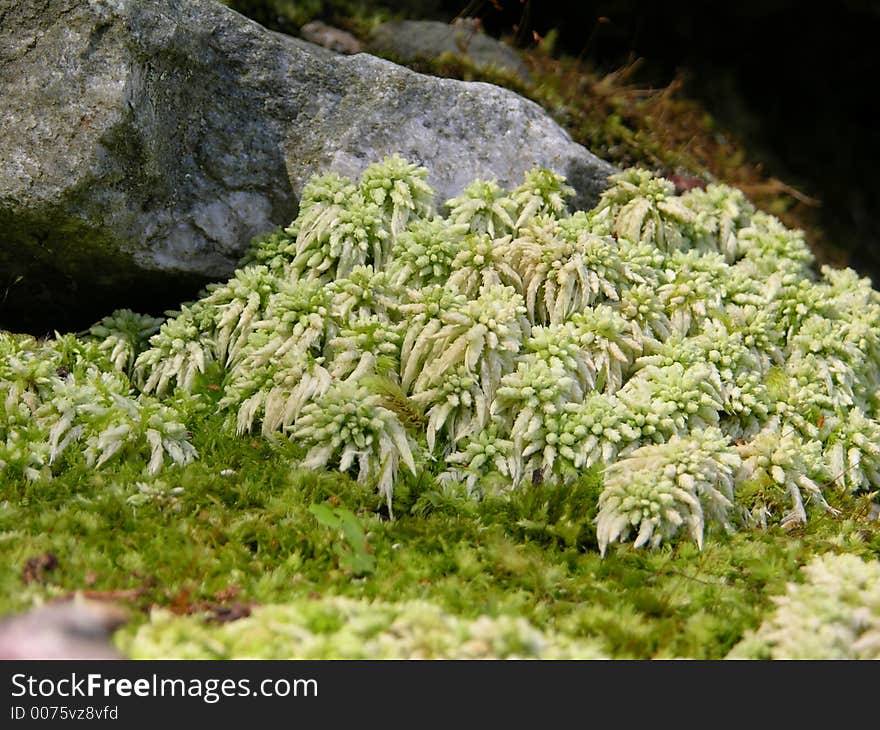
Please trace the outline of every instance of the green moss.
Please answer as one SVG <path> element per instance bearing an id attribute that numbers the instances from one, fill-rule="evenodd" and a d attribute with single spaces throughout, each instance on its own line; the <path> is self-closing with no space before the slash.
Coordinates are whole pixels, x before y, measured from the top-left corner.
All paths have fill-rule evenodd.
<path id="1" fill-rule="evenodd" d="M 356 659 L 397 659 L 574 658 L 585 659 L 604 658 L 593 644 L 535 630 L 523 618 L 505 617 L 468 620 L 444 613 L 432 604 L 420 601 L 394 603 L 335 598 L 297 601 L 285 605 L 260 607 L 252 615 L 231 624 L 210 627 L 195 619 L 176 619 L 160 611 L 130 639 L 121 639 L 119 643 L 127 654 L 135 658 L 185 658 L 332 659 L 344 656 Z"/>
<path id="2" fill-rule="evenodd" d="M 318 19 L 346 27 L 361 34 L 367 34 L 374 25 L 397 17 L 420 13 L 426 9 L 420 0 L 377 2 L 369 0 L 221 0 L 224 4 L 271 29 L 287 33 L 294 33 L 306 23 Z"/>
<path id="3" fill-rule="evenodd" d="M 813 559 L 802 571 L 803 583 L 788 583 L 785 594 L 775 599 L 776 608 L 765 620 L 757 631 L 752 632 L 730 653 L 730 658 L 789 659 L 880 659 L 880 561 L 865 561 L 853 555 L 828 554 Z"/>
<path id="4" fill-rule="evenodd" d="M 835 504 L 848 519 L 814 519 L 795 536 L 778 529 L 709 536 L 702 551 L 687 543 L 645 554 L 620 547 L 601 560 L 591 541 L 587 507 L 578 508 L 579 490 L 589 495 L 590 479 L 573 490 L 571 504 L 556 490 L 492 498 L 479 503 L 434 492 L 429 480 L 412 480 L 396 499 L 394 522 L 378 516 L 357 483 L 339 474 L 305 472 L 292 467 L 290 449 L 256 440 L 219 437 L 219 422 L 208 420 L 195 430 L 201 461 L 149 483 L 183 488 L 174 497 L 134 500 L 143 477 L 131 466 L 102 476 L 80 466 L 48 482 L 4 486 L 0 518 L 0 611 L 24 610 L 34 602 L 78 592 L 120 600 L 133 607 L 132 620 L 120 636 L 123 647 L 147 620 L 152 607 L 196 615 L 180 624 L 165 618 L 145 635 L 166 653 L 198 643 L 201 623 L 219 606 L 302 603 L 309 596 L 347 596 L 358 601 L 424 601 L 461 620 L 476 620 L 480 615 L 522 617 L 539 631 L 599 646 L 609 656 L 639 658 L 666 656 L 721 658 L 772 609 L 771 597 L 797 578 L 799 568 L 820 552 L 844 550 L 870 558 L 880 558 L 880 532 L 866 514 L 865 501 L 842 496 Z M 357 514 L 376 564 L 373 572 L 362 578 L 346 567 L 337 549 L 342 538 L 315 519 L 309 508 L 312 504 L 343 505 Z M 26 584 L 22 572 L 27 560 L 50 551 L 58 557 L 58 566 L 40 579 Z M 582 523 L 583 531 L 573 545 L 568 523 Z"/>

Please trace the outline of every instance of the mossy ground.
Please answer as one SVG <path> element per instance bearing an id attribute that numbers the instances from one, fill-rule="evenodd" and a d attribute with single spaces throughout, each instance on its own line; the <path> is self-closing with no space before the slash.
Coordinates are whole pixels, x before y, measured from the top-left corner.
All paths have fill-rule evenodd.
<path id="1" fill-rule="evenodd" d="M 291 465 L 303 455 L 295 444 L 229 435 L 216 415 L 193 425 L 193 441 L 202 458 L 186 467 L 170 469 L 155 479 L 143 477 L 141 462 L 97 473 L 78 462 L 51 480 L 28 483 L 0 477 L 0 612 L 5 613 L 77 593 L 128 605 L 132 618 L 117 637 L 121 645 L 146 621 L 153 606 L 215 620 L 244 614 L 246 607 L 335 595 L 387 601 L 427 600 L 460 617 L 523 615 L 539 629 L 598 642 L 610 656 L 621 658 L 721 658 L 764 617 L 787 582 L 801 580 L 799 569 L 817 554 L 835 551 L 880 558 L 880 523 L 872 518 L 870 496 L 855 498 L 828 490 L 827 496 L 841 516 L 814 511 L 806 525 L 788 533 L 774 526 L 762 531 L 708 534 L 702 550 L 686 541 L 651 551 L 616 545 L 603 560 L 598 554 L 593 521 L 602 476 L 591 472 L 566 488 L 541 485 L 477 502 L 441 490 L 428 476 L 406 477 L 395 488 L 392 520 L 380 499 L 343 474 L 300 471 Z M 762 172 L 698 105 L 682 97 L 679 83 L 657 92 L 632 86 L 626 73 L 598 76 L 573 59 L 556 59 L 536 51 L 524 55 L 534 77 L 531 83 L 469 66 L 459 58 L 441 58 L 419 70 L 503 84 L 541 103 L 581 142 L 618 165 L 643 164 L 659 172 L 727 182 L 743 189 L 760 207 L 805 230 L 821 262 L 843 263 L 814 223 L 812 201 Z M 364 533 L 328 526 L 327 513 L 314 505 L 324 505 L 338 515 L 354 514 Z M 210 382 L 205 391 L 220 399 Z"/>
<path id="2" fill-rule="evenodd" d="M 157 606 L 210 620 L 236 618 L 244 607 L 337 595 L 386 601 L 426 600 L 459 617 L 520 615 L 544 631 L 596 642 L 614 658 L 722 658 L 771 607 L 771 601 L 814 555 L 833 550 L 880 558 L 880 530 L 866 498 L 832 497 L 841 517 L 815 512 L 805 527 L 787 533 L 778 528 L 730 534 L 710 533 L 702 550 L 686 542 L 651 551 L 619 546 L 600 559 L 592 523 L 601 476 L 591 472 L 569 487 L 538 486 L 477 502 L 442 491 L 426 477 L 410 478 L 396 487 L 393 520 L 385 512 L 380 498 L 344 475 L 295 470 L 296 445 L 224 435 L 216 415 L 194 427 L 194 440 L 202 459 L 185 467 L 167 470 L 157 479 L 144 478 L 137 463 L 99 473 L 78 464 L 49 481 L 3 483 L 0 507 L 0 610 L 4 613 L 76 593 L 129 606 L 132 618 L 116 638 L 123 645 Z M 321 523 L 313 504 L 357 515 L 365 540 Z M 27 567 L 31 560 L 49 552 L 57 558 L 57 566 L 46 571 Z M 154 497 L 141 492 L 137 483 L 155 488 Z"/>

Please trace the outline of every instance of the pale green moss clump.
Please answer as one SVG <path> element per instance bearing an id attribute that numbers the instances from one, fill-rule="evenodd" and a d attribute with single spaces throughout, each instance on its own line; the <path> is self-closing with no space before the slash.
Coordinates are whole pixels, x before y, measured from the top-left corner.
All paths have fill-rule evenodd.
<path id="1" fill-rule="evenodd" d="M 0 332 L 0 478 L 32 481 L 50 477 L 54 468 L 81 453 L 89 467 L 100 468 L 123 457 L 142 460 L 147 473 L 155 475 L 167 461 L 184 465 L 196 458 L 196 450 L 191 446 L 181 410 L 192 412 L 199 406 L 189 397 L 189 409 L 179 409 L 171 398 L 164 401 L 134 391 L 125 372 L 130 366 L 140 340 L 142 350 L 149 332 L 159 328 L 154 319 L 119 311 L 91 329 L 101 340 L 79 339 L 70 334 L 47 341 Z"/>
<path id="2" fill-rule="evenodd" d="M 318 600 L 303 599 L 284 605 L 268 605 L 255 608 L 250 616 L 225 624 L 206 624 L 201 616 L 179 617 L 165 611 L 154 611 L 148 624 L 143 624 L 131 638 L 119 637 L 120 648 L 132 659 L 466 659 L 597 659 L 606 658 L 593 643 L 538 630 L 523 618 L 507 616 L 464 619 L 445 612 L 433 604 L 422 601 L 393 603 L 331 597 Z"/>
<path id="3" fill-rule="evenodd" d="M 828 554 L 816 558 L 803 569 L 805 579 L 802 584 L 789 584 L 785 595 L 775 598 L 776 609 L 756 631 L 741 641 L 727 657 L 733 659 L 880 659 L 880 562 L 863 560 L 857 556 Z"/>
<path id="4" fill-rule="evenodd" d="M 256 240 L 233 278 L 176 312 L 143 344 L 156 323 L 121 313 L 93 328 L 86 338 L 37 343 L 4 334 L 0 393 L 0 471 L 5 479 L 46 477 L 75 443 L 96 469 L 124 451 L 153 474 L 166 462 L 186 463 L 195 456 L 184 427 L 212 387 L 230 434 L 256 432 L 273 441 L 287 439 L 298 464 L 348 473 L 392 504 L 396 482 L 428 474 L 442 485 L 461 485 L 477 499 L 494 489 L 569 482 L 589 467 L 608 468 L 596 520 L 600 551 L 626 539 L 650 547 L 688 534 L 699 546 L 711 526 L 729 530 L 776 521 L 790 529 L 806 522 L 810 503 L 833 514 L 826 488 L 865 492 L 880 487 L 880 295 L 851 270 L 814 269 L 802 235 L 754 208 L 737 189 L 715 185 L 676 196 L 672 183 L 637 169 L 618 174 L 593 211 L 569 213 L 564 200 L 573 192 L 559 175 L 536 168 L 509 194 L 492 181 L 472 183 L 439 214 L 424 169 L 394 156 L 369 167 L 358 182 L 332 174 L 315 177 L 303 191 L 299 217 L 287 228 Z"/>

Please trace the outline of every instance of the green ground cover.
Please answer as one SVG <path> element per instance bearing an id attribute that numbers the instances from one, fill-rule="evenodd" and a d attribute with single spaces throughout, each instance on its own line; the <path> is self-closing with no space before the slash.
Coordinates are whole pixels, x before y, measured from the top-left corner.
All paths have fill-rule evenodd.
<path id="1" fill-rule="evenodd" d="M 115 639 L 130 656 L 570 656 L 722 658 L 746 637 L 738 655 L 785 654 L 788 643 L 770 639 L 778 597 L 818 575 L 818 592 L 838 607 L 824 622 L 848 621 L 874 599 L 822 581 L 819 568 L 802 571 L 816 556 L 838 554 L 865 559 L 869 577 L 880 551 L 874 489 L 878 470 L 879 295 L 851 272 L 815 269 L 803 239 L 726 187 L 675 194 L 674 185 L 639 171 L 626 172 L 591 213 L 568 213 L 563 180 L 536 170 L 513 192 L 476 183 L 437 214 L 423 171 L 396 158 L 371 167 L 359 183 L 328 176 L 312 181 L 297 222 L 257 241 L 230 282 L 214 286 L 163 323 L 121 311 L 86 332 L 45 341 L 2 332 L 0 452 L 0 610 L 12 611 L 75 594 L 125 603 L 132 617 Z M 869 623 L 856 621 L 848 643 L 834 651 L 864 654 Z"/>

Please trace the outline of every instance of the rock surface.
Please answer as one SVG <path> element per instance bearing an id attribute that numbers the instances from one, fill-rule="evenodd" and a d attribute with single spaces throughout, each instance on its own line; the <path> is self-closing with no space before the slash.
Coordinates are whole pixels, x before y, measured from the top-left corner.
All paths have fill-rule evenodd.
<path id="1" fill-rule="evenodd" d="M 25 613 L 3 618 L 0 622 L 0 660 L 39 659 L 119 659 L 123 658 L 111 643 L 112 632 L 128 621 L 127 612 L 119 606 L 86 600 L 71 600 L 35 608 Z"/>
<path id="2" fill-rule="evenodd" d="M 564 173 L 578 192 L 577 205 L 592 204 L 613 169 L 576 143 L 536 105 L 496 86 L 427 77 L 366 54 L 342 57 L 303 41 L 271 32 L 213 0 L 33 0 L 0 0 L 0 215 L 0 328 L 38 331 L 82 327 L 119 305 L 155 312 L 191 297 L 204 282 L 227 277 L 253 236 L 289 222 L 296 213 L 298 192 L 312 174 L 329 170 L 355 176 L 370 163 L 394 152 L 428 167 L 440 201 L 456 194 L 474 177 L 495 178 L 503 185 L 517 185 L 524 171 L 536 164 Z"/>
<path id="3" fill-rule="evenodd" d="M 304 25 L 300 29 L 300 36 L 305 40 L 328 49 L 336 53 L 350 55 L 364 51 L 363 44 L 351 33 L 319 21 L 313 21 Z"/>
<path id="4" fill-rule="evenodd" d="M 375 28 L 371 34 L 367 50 L 379 54 L 391 56 L 403 62 L 435 58 L 444 53 L 450 53 L 464 57 L 476 66 L 486 68 L 494 67 L 513 74 L 527 81 L 530 77 L 527 67 L 512 48 L 485 34 L 476 18 L 462 18 L 451 24 L 435 21 L 409 20 L 383 23 Z"/>

